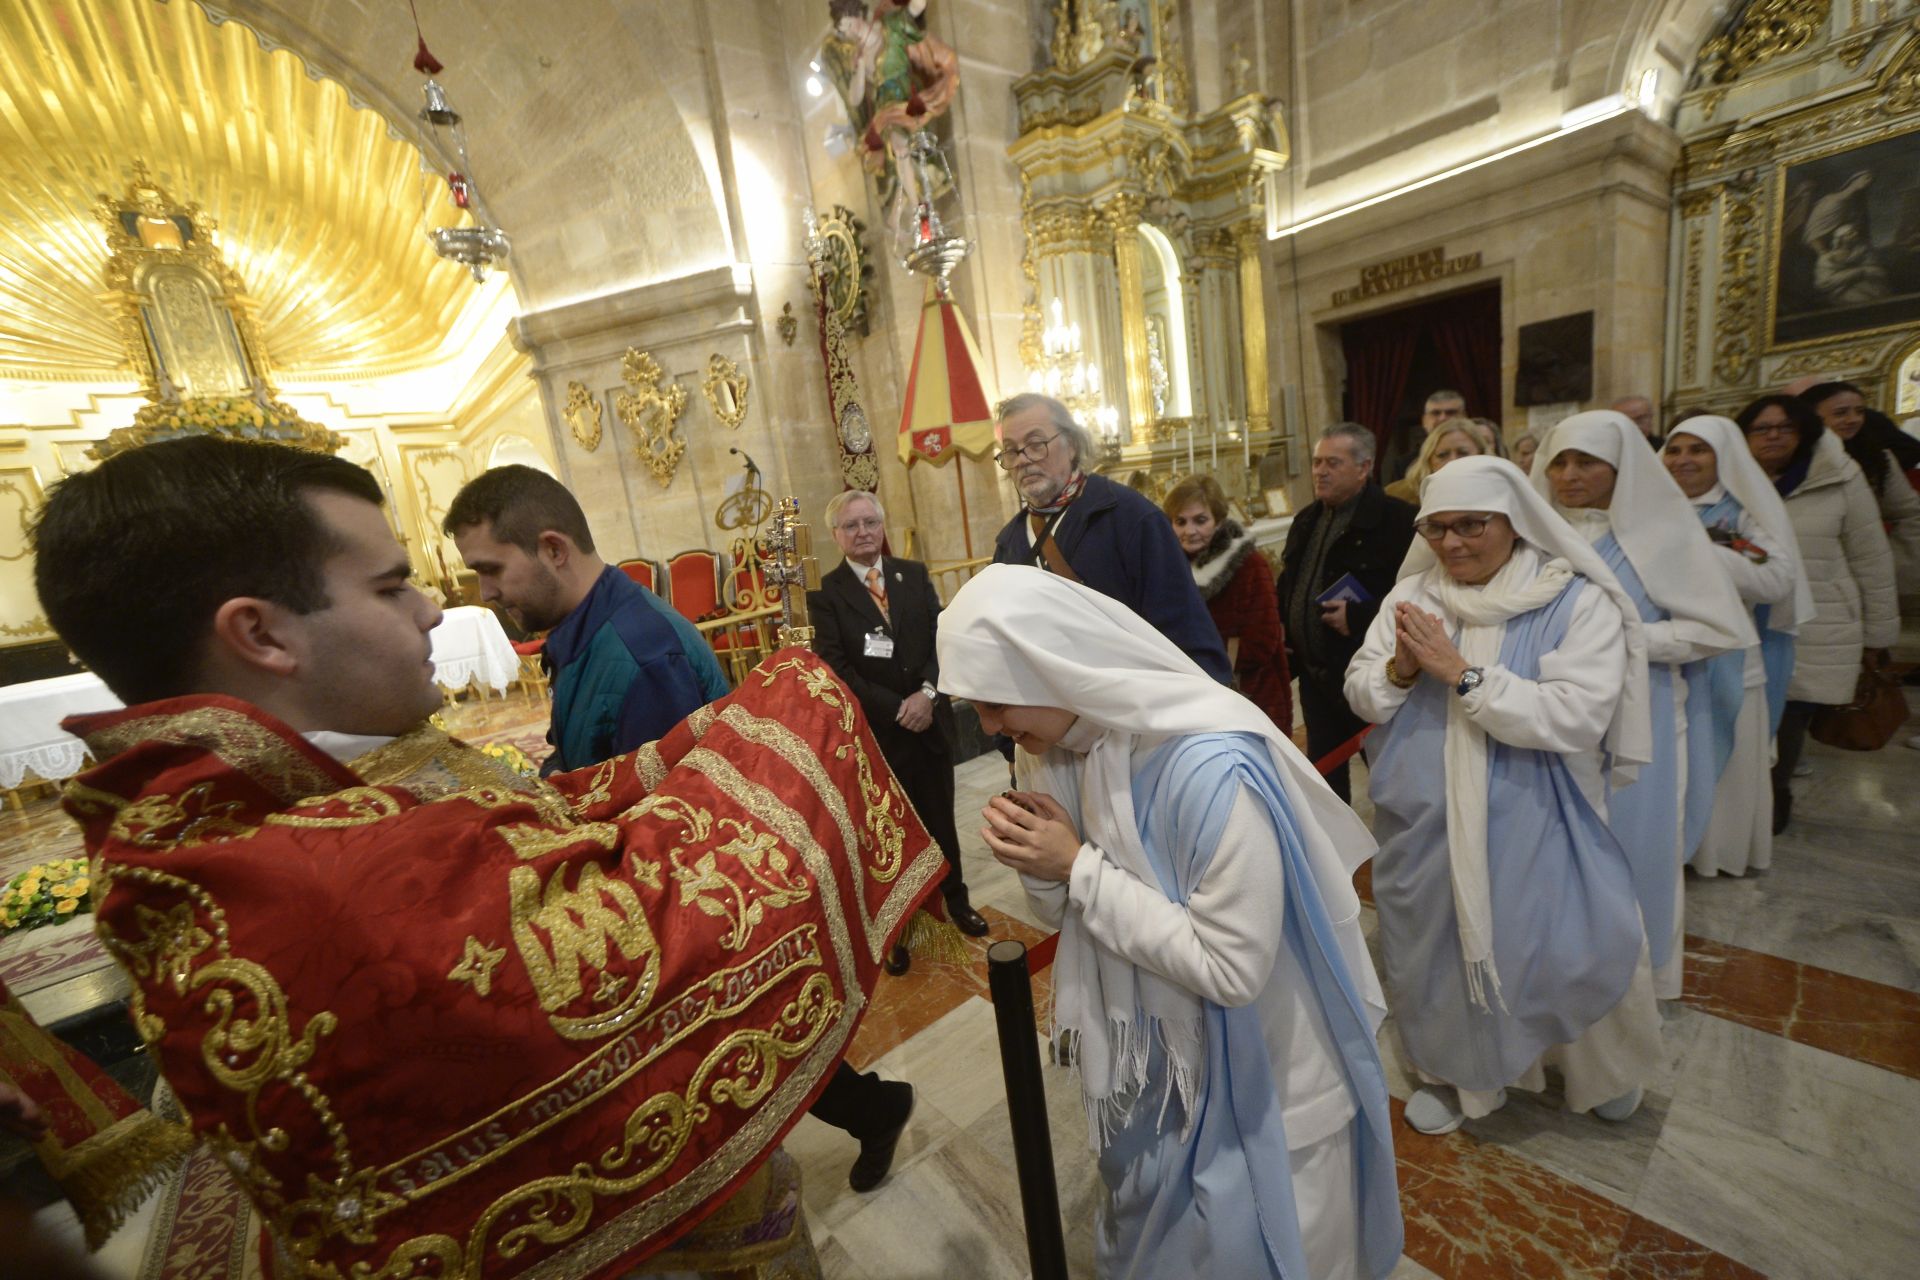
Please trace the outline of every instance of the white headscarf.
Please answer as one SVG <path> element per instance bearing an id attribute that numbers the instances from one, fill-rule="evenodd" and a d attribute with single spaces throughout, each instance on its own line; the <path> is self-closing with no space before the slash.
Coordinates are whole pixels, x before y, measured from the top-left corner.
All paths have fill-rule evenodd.
<path id="1" fill-rule="evenodd" d="M 1796 533 L 1779 492 L 1751 454 L 1740 427 L 1728 417 L 1700 415 L 1684 419 L 1669 435 L 1690 434 L 1710 445 L 1716 456 L 1719 482 L 1764 531 L 1772 547 L 1792 558 L 1794 590 L 1791 606 L 1769 616 L 1769 629 L 1796 635 L 1799 626 L 1815 618 L 1815 607 Z"/>
<path id="2" fill-rule="evenodd" d="M 1421 520 L 1440 513 L 1483 512 L 1504 514 L 1521 540 L 1507 562 L 1487 583 L 1476 588 L 1456 582 L 1438 562 L 1430 542 L 1416 537 L 1400 570 L 1400 579 L 1423 574 L 1422 587 L 1460 627 L 1459 651 L 1470 666 L 1487 666 L 1497 662 L 1508 619 L 1552 603 L 1577 574 L 1608 594 L 1622 614 L 1628 655 L 1626 677 L 1606 738 L 1617 780 L 1625 781 L 1652 758 L 1645 641 L 1633 603 L 1594 548 L 1529 486 L 1528 476 L 1507 460 L 1487 457 L 1457 459 L 1430 478 L 1422 495 Z M 1487 987 L 1499 999 L 1499 977 L 1494 965 L 1487 843 L 1489 750 L 1486 735 L 1467 714 L 1461 699 L 1449 698 L 1443 743 L 1449 864 L 1461 946 L 1472 999 L 1487 1008 Z"/>
<path id="3" fill-rule="evenodd" d="M 1610 505 L 1604 512 L 1612 532 L 1654 604 L 1668 612 L 1675 639 L 1715 652 L 1739 650 L 1758 642 L 1750 613 L 1740 600 L 1728 575 L 1714 562 L 1712 545 L 1691 505 L 1632 421 L 1615 411 L 1601 410 L 1575 414 L 1555 426 L 1539 449 L 1530 478 L 1534 488 L 1565 516 L 1568 510 L 1555 503 L 1547 468 L 1560 453 L 1572 449 L 1600 458 L 1617 470 Z"/>
<path id="4" fill-rule="evenodd" d="M 1190 658 L 1132 610 L 1098 591 L 1030 566 L 992 565 L 970 580 L 942 613 L 937 641 L 942 693 L 1006 705 L 1063 707 L 1098 732 L 1083 760 L 1059 747 L 1038 758 L 1034 786 L 1062 800 L 1070 811 L 1078 793 L 1082 837 L 1144 883 L 1159 883 L 1142 841 L 1131 799 L 1133 749 L 1140 739 L 1223 732 L 1248 733 L 1264 740 L 1295 816 L 1299 836 L 1350 974 L 1377 1024 L 1385 1007 L 1359 924 L 1359 903 L 1350 874 L 1377 849 L 1370 833 L 1263 711 L 1206 675 Z M 1111 1117 L 1143 1083 L 1149 1043 L 1135 1023 L 1137 1009 L 1156 1020 L 1170 1061 L 1176 1097 L 1190 1105 L 1204 1060 L 1199 997 L 1097 945 L 1070 910 L 1064 919 L 1055 971 L 1055 1023 L 1078 1040 L 1077 1062 L 1091 1118 Z"/>

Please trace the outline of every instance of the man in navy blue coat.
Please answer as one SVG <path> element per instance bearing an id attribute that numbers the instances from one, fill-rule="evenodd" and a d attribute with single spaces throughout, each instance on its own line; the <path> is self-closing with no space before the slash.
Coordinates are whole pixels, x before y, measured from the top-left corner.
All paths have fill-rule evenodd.
<path id="1" fill-rule="evenodd" d="M 1023 499 L 1023 510 L 997 534 L 994 562 L 1036 565 L 1083 583 L 1129 606 L 1222 684 L 1231 683 L 1231 669 L 1221 637 L 1194 583 L 1192 572 L 1164 513 L 1133 490 L 1084 469 L 1094 450 L 1090 436 L 1058 399 L 1025 392 L 1002 402 L 996 413 L 1001 448 L 996 461 L 1011 473 Z"/>

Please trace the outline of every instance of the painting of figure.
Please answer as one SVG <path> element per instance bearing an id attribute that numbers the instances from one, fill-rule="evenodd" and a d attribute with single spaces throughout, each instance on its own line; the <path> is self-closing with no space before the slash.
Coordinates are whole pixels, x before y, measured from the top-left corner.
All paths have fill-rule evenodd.
<path id="1" fill-rule="evenodd" d="M 1920 132 L 1912 132 L 1846 151 L 1782 166 L 1771 336 L 1773 347 L 1788 346 L 1920 323 Z"/>

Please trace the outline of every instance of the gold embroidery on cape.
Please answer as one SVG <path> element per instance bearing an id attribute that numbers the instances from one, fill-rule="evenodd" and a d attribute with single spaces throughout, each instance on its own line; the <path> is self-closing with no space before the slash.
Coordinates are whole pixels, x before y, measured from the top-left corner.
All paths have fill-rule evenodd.
<path id="1" fill-rule="evenodd" d="M 610 821 L 555 828 L 532 824 L 503 824 L 493 829 L 521 861 L 531 861 L 559 851 L 588 844 L 603 852 L 616 852 L 621 846 L 621 829 Z M 643 878 L 651 871 L 651 886 L 658 888 L 658 869 L 635 859 L 633 870 Z"/>
<path id="2" fill-rule="evenodd" d="M 243 801 L 210 802 L 215 784 L 203 781 L 179 796 L 149 795 L 122 805 L 109 828 L 110 838 L 147 849 L 167 849 L 254 835 L 257 828 L 234 817 L 245 806 Z"/>
<path id="3" fill-rule="evenodd" d="M 687 716 L 687 723 L 691 732 L 696 739 L 702 738 L 708 732 L 717 714 L 712 704 L 704 704 Z"/>
<path id="4" fill-rule="evenodd" d="M 261 785 L 282 801 L 332 790 L 338 779 L 319 764 L 300 753 L 285 737 L 250 714 L 225 707 L 200 707 L 187 712 L 137 717 L 97 728 L 85 738 L 95 759 L 105 760 L 145 741 L 200 747 L 217 757 L 221 763 Z"/>
<path id="5" fill-rule="evenodd" d="M 831 883 L 833 860 L 798 813 L 772 790 L 743 776 L 730 760 L 710 748 L 698 747 L 686 754 L 680 765 L 707 778 L 736 804 L 759 817 L 788 847 L 797 850 L 817 883 Z M 850 975 L 855 972 L 850 932 L 837 894 L 820 894 L 820 902 L 826 911 L 828 931 L 838 971 Z M 863 999 L 856 987 L 850 998 Z M 860 906 L 864 920 L 865 905 L 862 899 Z"/>
<path id="6" fill-rule="evenodd" d="M 726 950 L 743 950 L 769 909 L 776 910 L 805 900 L 812 894 L 813 884 L 796 868 L 774 834 L 756 831 L 748 823 L 724 817 L 719 824 L 735 834 L 725 844 L 704 851 L 691 866 L 682 860 L 683 849 L 677 846 L 669 851 L 673 878 L 680 887 L 680 902 L 707 915 L 727 919 L 730 929 L 720 942 Z M 719 870 L 719 862 L 729 856 L 746 877 L 746 885 Z"/>
<path id="7" fill-rule="evenodd" d="M 362 786 L 341 789 L 330 794 L 310 796 L 293 804 L 294 809 L 345 810 L 326 815 L 270 812 L 263 821 L 269 825 L 310 829 L 339 829 L 370 825 L 397 815 L 404 807 L 399 799 L 376 787 Z"/>
<path id="8" fill-rule="evenodd" d="M 607 760 L 597 766 L 588 790 L 567 800 L 571 812 L 577 815 L 583 813 L 595 805 L 610 801 L 613 781 L 617 767 L 617 760 Z"/>
<path id="9" fill-rule="evenodd" d="M 657 1006 L 615 1040 L 601 1045 L 552 1081 L 427 1148 L 413 1153 L 381 1170 L 379 1180 L 415 1202 L 488 1165 L 617 1088 L 716 1019 L 740 1014 L 797 972 L 821 968 L 823 959 L 816 937 L 818 927 L 810 923 L 795 928 L 738 965 L 710 973 Z"/>
<path id="10" fill-rule="evenodd" d="M 893 803 L 898 794 L 897 786 L 889 773 L 889 785 L 883 786 L 877 782 L 871 762 L 863 747 L 856 738 L 852 745 L 864 807 L 864 825 L 869 838 L 867 842 L 874 857 L 872 873 L 876 881 L 889 884 L 901 871 L 904 831 L 902 823 L 894 816 Z"/>
<path id="11" fill-rule="evenodd" d="M 839 687 L 831 673 L 826 667 L 796 657 L 756 669 L 763 688 L 771 687 L 782 672 L 795 671 L 804 690 L 810 696 L 839 710 L 841 730 L 851 733 L 855 724 L 852 703 L 841 696 Z"/>
<path id="12" fill-rule="evenodd" d="M 224 911 L 204 888 L 183 877 L 150 868 L 96 860 L 103 897 L 122 876 L 177 892 L 189 899 L 169 909 L 135 907 L 139 937 L 124 940 L 102 923 L 97 926 L 104 942 L 144 984 L 167 983 L 180 997 L 202 990 L 201 1011 L 214 1021 L 200 1039 L 201 1061 L 214 1082 L 245 1097 L 246 1137 L 237 1136 L 223 1123 L 209 1138 L 225 1153 L 231 1169 L 281 1227 L 298 1254 L 301 1218 L 319 1214 L 322 1234 L 344 1229 L 335 1215 L 355 1173 L 347 1134 L 329 1100 L 309 1079 L 305 1069 L 318 1051 L 319 1039 L 337 1028 L 337 1016 L 325 1010 L 311 1016 L 297 1035 L 283 989 L 263 965 L 229 953 L 229 933 Z M 290 1134 L 276 1126 L 263 1126 L 259 1113 L 260 1093 L 271 1084 L 290 1090 L 305 1102 L 324 1131 L 340 1179 L 333 1185 L 310 1178 L 309 1198 L 289 1206 L 279 1194 L 277 1181 L 259 1164 L 257 1151 L 281 1153 L 290 1149 Z M 151 1044 L 166 1033 L 162 1020 L 146 1012 L 143 988 L 134 987 L 135 1025 Z M 367 1215 L 351 1229 L 370 1233 L 378 1215 L 404 1202 L 395 1197 L 361 1199 Z M 312 1204 L 314 1185 L 332 1197 L 324 1205 Z M 217 957 L 193 967 L 211 946 Z"/>
<path id="13" fill-rule="evenodd" d="M 402 788 L 422 801 L 442 800 L 454 795 L 495 796 L 506 793 L 521 801 L 534 803 L 549 815 L 567 813 L 564 800 L 546 782 L 525 777 L 505 763 L 468 744 L 455 739 L 428 721 L 355 759 L 347 766 L 369 784 Z"/>
<path id="14" fill-rule="evenodd" d="M 656 744 L 648 743 L 635 750 L 631 755 L 635 776 L 647 792 L 656 789 L 666 777 L 668 770 L 661 758 Z"/>
<path id="15" fill-rule="evenodd" d="M 473 936 L 466 937 L 462 959 L 447 975 L 449 980 L 469 983 L 479 996 L 485 997 L 490 994 L 494 969 L 506 956 L 506 948 L 490 948 Z"/>
<path id="16" fill-rule="evenodd" d="M 568 1174 L 534 1180 L 495 1200 L 477 1219 L 463 1242 L 447 1235 L 418 1236 L 395 1248 L 379 1272 L 360 1272 L 372 1280 L 390 1280 L 423 1273 L 422 1263 L 432 1263 L 443 1276 L 479 1280 L 489 1259 L 512 1260 L 530 1245 L 560 1245 L 588 1231 L 597 1198 L 625 1194 L 660 1176 L 676 1161 L 697 1129 L 721 1104 L 754 1112 L 775 1086 L 779 1062 L 801 1057 L 819 1041 L 845 1007 L 825 974 L 814 974 L 780 1014 L 771 1030 L 743 1029 L 730 1034 L 706 1054 L 683 1091 L 664 1090 L 645 1100 L 629 1115 L 622 1145 L 601 1154 L 598 1174 L 592 1165 L 580 1165 Z M 550 1261 L 529 1274 L 573 1275 L 579 1271 L 554 1269 Z M 641 1168 L 622 1172 L 640 1152 L 652 1157 Z M 493 1237 L 503 1220 L 518 1223 Z"/>
<path id="17" fill-rule="evenodd" d="M 579 864 L 575 887 L 566 886 L 569 865 L 558 866 L 543 887 L 539 873 L 529 866 L 514 867 L 509 878 L 511 932 L 543 1010 L 557 1033 L 571 1039 L 595 1038 L 621 1029 L 644 1013 L 659 976 L 660 952 L 637 894 L 626 882 L 607 878 L 597 862 Z M 609 1008 L 587 1016 L 567 1016 L 559 1012 L 583 998 L 582 965 L 604 974 L 612 958 L 609 942 L 629 962 L 642 962 L 640 979 L 626 998 Z M 540 932 L 544 932 L 553 950 L 542 944 Z"/>

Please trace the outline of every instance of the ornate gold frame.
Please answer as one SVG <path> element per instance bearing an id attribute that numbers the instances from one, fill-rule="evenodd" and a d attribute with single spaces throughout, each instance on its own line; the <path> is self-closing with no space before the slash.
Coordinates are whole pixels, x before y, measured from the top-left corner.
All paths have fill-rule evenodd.
<path id="1" fill-rule="evenodd" d="M 716 418 L 730 429 L 737 429 L 746 418 L 750 385 L 749 379 L 732 360 L 716 352 L 709 357 L 706 377 L 702 384 L 702 391 Z M 723 403 L 723 398 L 731 401 L 731 407 Z"/>
<path id="2" fill-rule="evenodd" d="M 662 488 L 670 487 L 686 448 L 686 442 L 676 437 L 677 422 L 686 405 L 686 389 L 669 379 L 663 384 L 663 371 L 651 355 L 629 347 L 622 361 L 622 377 L 629 389 L 615 397 L 615 412 L 634 436 L 637 456 L 645 462 Z"/>
<path id="3" fill-rule="evenodd" d="M 598 398 L 582 382 L 570 381 L 567 385 L 567 396 L 562 414 L 576 443 L 586 452 L 595 452 L 603 439 L 602 407 Z"/>
<path id="4" fill-rule="evenodd" d="M 1916 321 L 1908 321 L 1785 343 L 1774 342 L 1777 319 L 1781 247 L 1779 240 L 1784 214 L 1787 171 L 1793 167 L 1913 135 L 1920 135 L 1920 121 L 1913 121 L 1905 128 L 1875 131 L 1871 134 L 1810 152 L 1772 160 L 1768 182 L 1772 185 L 1771 221 L 1768 229 L 1765 308 L 1760 320 L 1762 348 L 1768 355 L 1842 343 L 1856 343 L 1862 339 L 1913 330 Z"/>

